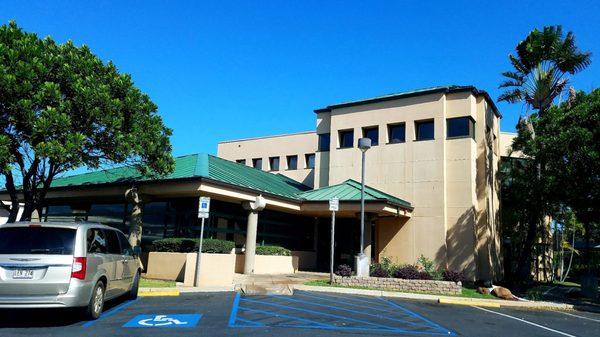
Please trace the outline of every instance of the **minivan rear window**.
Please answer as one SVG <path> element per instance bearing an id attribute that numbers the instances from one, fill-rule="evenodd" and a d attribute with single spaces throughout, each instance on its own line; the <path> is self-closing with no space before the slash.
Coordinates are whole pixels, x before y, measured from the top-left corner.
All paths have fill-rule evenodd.
<path id="1" fill-rule="evenodd" d="M 0 228 L 0 254 L 36 254 L 59 255 L 72 255 L 74 250 L 74 245 L 76 230 L 67 228 L 43 227 L 11 227 L 9 228 Z"/>

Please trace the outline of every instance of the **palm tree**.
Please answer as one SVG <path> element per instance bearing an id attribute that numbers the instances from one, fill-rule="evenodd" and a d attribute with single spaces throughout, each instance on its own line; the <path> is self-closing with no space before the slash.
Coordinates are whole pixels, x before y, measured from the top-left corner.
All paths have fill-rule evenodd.
<path id="1" fill-rule="evenodd" d="M 517 55 L 508 55 L 514 70 L 501 73 L 506 79 L 499 87 L 507 89 L 497 100 L 512 103 L 523 103 L 529 108 L 534 109 L 540 117 L 552 105 L 554 101 L 567 87 L 570 76 L 585 69 L 591 62 L 591 53 L 579 51 L 575 44 L 575 38 L 572 32 L 568 32 L 565 37 L 561 26 L 547 26 L 541 31 L 536 29 L 529 33 L 525 40 L 519 43 L 516 48 Z M 525 192 L 524 200 L 530 200 L 530 205 L 522 205 L 528 209 L 528 216 L 522 219 L 524 227 L 525 236 L 518 262 L 517 271 L 518 276 L 522 281 L 529 278 L 531 267 L 531 260 L 535 239 L 541 233 L 544 238 L 546 217 L 549 213 L 544 199 L 543 176 L 544 164 L 536 161 L 532 157 L 530 172 L 536 172 L 529 176 L 530 182 L 534 182 L 533 187 Z M 532 121 L 528 117 L 524 119 L 520 118 L 517 127 L 519 134 L 520 142 L 535 138 L 535 132 Z M 520 147 L 516 142 L 513 146 Z"/>
<path id="2" fill-rule="evenodd" d="M 585 69 L 591 62 L 591 52 L 580 52 L 575 44 L 575 38 L 572 32 L 568 32 L 564 37 L 561 26 L 547 26 L 541 31 L 535 29 L 521 42 L 516 47 L 517 56 L 509 55 L 510 61 L 515 71 L 508 71 L 501 74 L 507 78 L 499 87 L 508 89 L 497 100 L 512 103 L 522 102 L 542 114 L 565 89 L 569 80 L 568 74 L 572 75 Z"/>

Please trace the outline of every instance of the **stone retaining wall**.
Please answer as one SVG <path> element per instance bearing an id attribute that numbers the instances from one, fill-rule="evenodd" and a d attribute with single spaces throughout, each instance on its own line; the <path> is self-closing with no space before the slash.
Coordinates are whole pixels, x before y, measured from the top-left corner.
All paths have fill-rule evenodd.
<path id="1" fill-rule="evenodd" d="M 410 292 L 416 292 L 446 295 L 459 295 L 462 291 L 462 286 L 461 282 L 456 283 L 449 281 L 423 280 L 414 280 L 391 278 L 365 277 L 357 277 L 353 276 L 349 277 L 334 276 L 334 283 L 344 286 L 373 288 L 385 290 L 390 290 Z"/>

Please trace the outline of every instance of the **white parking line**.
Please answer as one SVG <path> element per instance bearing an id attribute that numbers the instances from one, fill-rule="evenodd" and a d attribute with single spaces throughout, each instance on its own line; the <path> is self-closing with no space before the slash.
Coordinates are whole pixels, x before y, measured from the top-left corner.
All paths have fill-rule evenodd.
<path id="1" fill-rule="evenodd" d="M 566 315 L 579 318 L 588 320 L 600 323 L 600 321 L 599 319 L 595 319 L 583 316 L 573 314 L 561 311 L 557 311 L 559 312 Z"/>
<path id="2" fill-rule="evenodd" d="M 516 317 L 506 314 L 486 309 L 474 306 L 473 307 L 486 312 L 492 313 L 509 318 L 534 326 L 538 327 L 542 329 L 556 333 L 562 335 L 570 337 L 576 337 L 576 336 L 557 330 L 548 327 L 535 323 Z"/>

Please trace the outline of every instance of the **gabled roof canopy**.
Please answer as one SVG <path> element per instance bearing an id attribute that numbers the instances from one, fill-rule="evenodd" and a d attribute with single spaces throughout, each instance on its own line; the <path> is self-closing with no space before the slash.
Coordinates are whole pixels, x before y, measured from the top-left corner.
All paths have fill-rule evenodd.
<path id="1" fill-rule="evenodd" d="M 274 174 L 203 153 L 175 157 L 175 169 L 171 174 L 160 177 L 154 177 L 142 176 L 134 167 L 121 167 L 64 177 L 56 178 L 51 185 L 51 190 L 57 190 L 73 188 L 98 187 L 112 185 L 130 185 L 134 183 L 179 181 L 184 180 L 199 180 L 217 182 L 235 188 L 240 188 L 283 198 L 299 203 L 325 203 L 333 197 L 337 197 L 343 202 L 353 202 L 360 201 L 360 182 L 350 179 L 339 184 L 312 190 L 308 186 L 280 174 Z M 365 185 L 365 201 L 370 202 L 379 202 L 405 209 L 413 210 L 411 204 L 406 201 Z"/>

